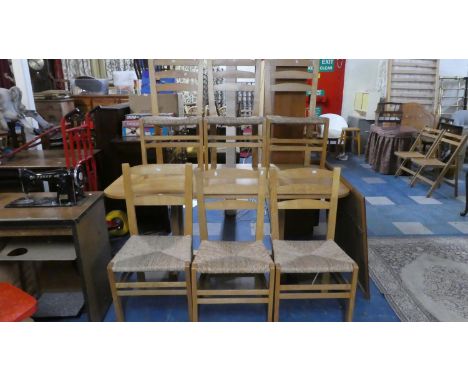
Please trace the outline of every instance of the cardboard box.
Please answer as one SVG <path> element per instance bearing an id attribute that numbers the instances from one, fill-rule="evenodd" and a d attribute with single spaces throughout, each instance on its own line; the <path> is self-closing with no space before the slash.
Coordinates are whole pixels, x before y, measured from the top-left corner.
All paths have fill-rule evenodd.
<path id="1" fill-rule="evenodd" d="M 150 95 L 137 95 L 129 94 L 129 104 L 131 113 L 151 113 L 151 99 Z M 170 113 L 176 116 L 178 115 L 178 99 L 177 94 L 158 94 L 158 105 L 160 113 Z"/>
<path id="2" fill-rule="evenodd" d="M 127 127 L 122 127 L 122 137 L 138 137 L 140 136 L 140 132 L 139 128 Z M 144 132 L 145 136 L 153 136 L 155 135 L 155 131 L 154 127 L 150 126 L 152 127 L 144 127 Z"/>

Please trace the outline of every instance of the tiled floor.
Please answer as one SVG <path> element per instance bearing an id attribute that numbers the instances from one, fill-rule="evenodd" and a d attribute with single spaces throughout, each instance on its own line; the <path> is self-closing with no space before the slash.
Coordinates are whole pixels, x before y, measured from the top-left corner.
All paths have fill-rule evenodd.
<path id="1" fill-rule="evenodd" d="M 428 186 L 418 182 L 414 187 L 410 187 L 408 183 L 410 178 L 406 176 L 396 178 L 392 175 L 383 175 L 376 172 L 365 162 L 363 155 L 359 158 L 353 155 L 349 155 L 349 160 L 342 162 L 330 157 L 328 159 L 330 163 L 342 167 L 342 174 L 349 181 L 365 196 L 366 200 L 368 235 L 373 236 L 429 235 L 459 235 L 468 233 L 468 217 L 461 217 L 460 212 L 464 209 L 465 201 L 465 190 L 464 173 L 461 173 L 459 183 L 459 196 L 455 199 L 453 188 L 448 185 L 444 184 L 434 192 L 431 198 L 426 198 Z"/>

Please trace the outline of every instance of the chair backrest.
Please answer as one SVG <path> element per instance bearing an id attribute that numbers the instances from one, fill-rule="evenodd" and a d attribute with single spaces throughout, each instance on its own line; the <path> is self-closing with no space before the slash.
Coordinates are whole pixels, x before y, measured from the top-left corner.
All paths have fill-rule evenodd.
<path id="1" fill-rule="evenodd" d="M 192 235 L 192 205 L 193 193 L 192 189 L 193 175 L 191 164 L 182 164 L 146 165 L 130 167 L 128 163 L 122 163 L 123 181 L 129 226 L 130 235 L 138 235 L 138 229 L 135 208 L 137 206 L 185 206 L 184 235 Z"/>
<path id="2" fill-rule="evenodd" d="M 309 110 L 308 115 L 315 116 L 316 98 L 317 87 L 319 67 L 319 60 L 309 59 L 284 59 L 280 60 L 265 60 L 265 115 L 269 115 L 274 114 L 274 102 L 275 94 L 279 92 L 298 93 L 310 94 Z"/>
<path id="3" fill-rule="evenodd" d="M 191 59 L 149 59 L 148 61 L 151 96 L 152 114 L 157 115 L 160 113 L 158 105 L 158 100 L 157 93 L 163 93 L 174 92 L 176 93 L 187 92 L 196 97 L 196 115 L 202 116 L 203 112 L 203 60 Z M 160 70 L 169 67 L 169 70 Z"/>
<path id="4" fill-rule="evenodd" d="M 431 157 L 438 145 L 440 139 L 442 135 L 445 130 L 441 129 L 437 129 L 426 127 L 421 130 L 409 151 L 412 152 L 420 149 L 424 142 L 424 141 L 428 141 L 432 142 L 430 147 L 426 154 L 426 157 Z"/>
<path id="5" fill-rule="evenodd" d="M 284 170 L 279 171 L 275 168 L 270 168 L 269 175 L 271 236 L 274 241 L 280 239 L 279 234 L 279 210 L 298 209 L 328 210 L 327 237 L 328 240 L 333 240 L 335 235 L 337 209 L 340 181 L 340 168 L 334 168 L 333 171 L 323 169 L 309 168 L 300 168 Z"/>
<path id="6" fill-rule="evenodd" d="M 251 116 L 258 116 L 262 115 L 260 108 L 260 102 L 262 98 L 263 70 L 263 66 L 261 60 L 238 59 L 216 59 L 207 61 L 208 87 L 208 91 L 209 111 L 211 115 L 217 115 L 216 92 L 233 93 L 236 97 L 236 101 L 242 95 L 249 94 L 249 99 L 253 99 L 251 110 Z M 234 114 L 228 116 L 239 116 Z M 239 67 L 247 67 L 241 69 Z"/>
<path id="7" fill-rule="evenodd" d="M 200 234 L 201 240 L 208 240 L 208 233 L 206 215 L 207 210 L 257 210 L 256 229 L 256 240 L 263 240 L 264 216 L 264 206 L 266 187 L 266 170 L 260 167 L 258 170 L 227 168 L 204 170 L 197 168 L 195 171 L 195 186 L 197 199 Z"/>
<path id="8" fill-rule="evenodd" d="M 449 158 L 445 161 L 448 165 L 453 164 L 456 159 L 461 149 L 462 150 L 465 145 L 468 138 L 468 135 L 463 135 L 455 134 L 446 130 L 442 134 L 439 140 L 439 145 L 445 144 L 450 146 L 450 154 Z M 444 150 L 440 150 L 441 152 Z"/>
<path id="9" fill-rule="evenodd" d="M 375 114 L 375 124 L 380 126 L 395 125 L 401 125 L 402 120 L 403 116 L 403 103 L 387 102 L 379 102 Z"/>

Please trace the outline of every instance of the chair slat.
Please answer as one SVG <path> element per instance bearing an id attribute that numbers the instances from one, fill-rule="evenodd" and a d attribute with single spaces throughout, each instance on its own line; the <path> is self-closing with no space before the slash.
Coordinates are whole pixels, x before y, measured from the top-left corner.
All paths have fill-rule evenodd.
<path id="1" fill-rule="evenodd" d="M 167 84 L 157 84 L 156 86 L 157 92 L 168 91 L 180 92 L 181 91 L 194 91 L 192 92 L 198 91 L 198 85 L 196 84 L 184 83 L 169 83 Z"/>
<path id="2" fill-rule="evenodd" d="M 223 71 L 213 72 L 214 79 L 215 78 L 236 78 L 234 79 L 243 78 L 255 78 L 256 75 L 255 72 L 237 70 L 235 71 Z"/>
<path id="3" fill-rule="evenodd" d="M 153 59 L 153 61 L 154 65 L 171 66 L 199 66 L 200 60 L 196 59 Z"/>
<path id="4" fill-rule="evenodd" d="M 280 70 L 282 71 L 277 71 L 272 73 L 272 78 L 275 79 L 305 79 L 303 80 L 309 79 L 313 79 L 315 75 L 311 72 L 306 71 L 286 70 Z"/>
<path id="5" fill-rule="evenodd" d="M 253 85 L 245 83 L 224 83 L 222 84 L 217 84 L 213 85 L 214 90 L 217 91 L 255 91 L 255 85 Z"/>
<path id="6" fill-rule="evenodd" d="M 193 71 L 177 70 L 168 70 L 166 71 L 159 71 L 155 72 L 155 78 L 157 79 L 172 78 L 176 78 L 180 79 L 185 78 L 190 78 L 197 79 L 198 77 L 198 73 Z"/>
<path id="7" fill-rule="evenodd" d="M 280 83 L 282 84 L 277 84 L 271 85 L 271 90 L 275 92 L 303 92 L 312 91 L 313 87 L 313 86 L 309 84 L 293 83 Z"/>
<path id="8" fill-rule="evenodd" d="M 228 199 L 221 201 L 209 202 L 205 202 L 206 208 L 208 210 L 235 210 L 239 209 L 246 210 L 255 210 L 257 207 L 257 203 L 244 200 L 233 200 Z"/>

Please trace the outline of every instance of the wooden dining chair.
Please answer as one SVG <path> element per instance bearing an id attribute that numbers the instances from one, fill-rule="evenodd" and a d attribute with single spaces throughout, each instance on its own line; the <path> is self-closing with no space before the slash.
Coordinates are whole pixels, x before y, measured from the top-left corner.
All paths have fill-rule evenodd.
<path id="1" fill-rule="evenodd" d="M 143 165 L 148 163 L 148 149 L 155 149 L 157 165 L 165 162 L 164 149 L 183 149 L 188 150 L 192 148 L 197 152 L 197 163 L 201 167 L 203 163 L 203 60 L 179 60 L 171 59 L 159 60 L 148 59 L 151 94 L 152 115 L 140 119 L 140 139 Z M 196 107 L 191 107 L 189 115 L 169 116 L 160 114 L 158 103 L 158 97 L 159 93 L 175 93 L 183 95 L 178 100 L 183 100 L 185 94 L 196 98 Z M 154 135 L 145 135 L 145 128 L 154 128 Z M 172 70 L 155 70 L 159 68 L 169 66 Z M 189 133 L 194 128 L 195 134 Z"/>
<path id="2" fill-rule="evenodd" d="M 395 151 L 394 154 L 396 156 L 401 160 L 401 164 L 395 174 L 395 178 L 399 176 L 404 172 L 413 175 L 416 173 L 409 167 L 407 167 L 411 162 L 411 160 L 419 158 L 421 159 L 426 158 L 432 158 L 439 144 L 439 141 L 443 134 L 444 130 L 429 128 L 426 127 L 421 130 L 413 144 L 408 151 Z M 429 141 L 432 142 L 428 150 L 424 153 L 425 143 Z"/>
<path id="3" fill-rule="evenodd" d="M 252 166 L 257 168 L 259 161 L 259 150 L 264 156 L 264 119 L 260 104 L 263 96 L 262 88 L 263 80 L 263 66 L 261 60 L 233 59 L 207 60 L 208 83 L 209 115 L 204 117 L 204 135 L 205 165 L 207 169 L 210 162 L 212 167 L 216 167 L 218 150 L 229 148 L 248 149 L 252 151 Z M 224 99 L 228 99 L 229 95 L 233 97 L 235 106 L 231 112 L 224 115 L 220 112 L 222 106 L 217 104 L 215 95 L 220 92 L 224 92 Z M 237 102 L 240 96 L 245 93 L 249 93 L 249 99 L 253 99 L 249 108 L 243 108 Z M 232 126 L 236 127 L 236 135 L 218 134 L 218 127 L 225 127 Z M 242 127 L 248 127 L 252 128 L 252 133 L 238 135 Z M 223 109 L 229 111 L 229 106 Z"/>
<path id="4" fill-rule="evenodd" d="M 268 321 L 273 319 L 274 265 L 270 254 L 263 244 L 264 216 L 264 206 L 266 186 L 265 170 L 261 166 L 258 170 L 227 168 L 204 170 L 196 169 L 196 190 L 198 205 L 198 214 L 201 244 L 198 250 L 194 252 L 194 259 L 192 263 L 192 282 L 193 320 L 198 321 L 198 307 L 202 304 L 266 304 L 268 308 Z M 257 216 L 255 234 L 255 241 L 221 241 L 209 240 L 206 215 L 206 210 L 256 210 Z M 253 281 L 253 286 L 245 283 Z"/>
<path id="5" fill-rule="evenodd" d="M 189 317 L 190 319 L 192 308 L 191 301 L 190 268 L 192 252 L 192 189 L 193 173 L 191 164 L 182 165 L 151 165 L 131 167 L 126 163 L 122 165 L 124 187 L 130 237 L 108 265 L 108 274 L 117 320 L 124 321 L 124 312 L 122 307 L 121 296 L 143 296 L 178 295 L 187 296 Z M 164 206 L 185 206 L 185 213 L 184 236 L 177 236 L 139 235 L 135 209 L 136 206 Z M 157 278 L 152 281 L 145 280 L 149 271 Z M 137 276 L 136 282 L 130 279 L 135 272 Z M 178 281 L 173 281 L 176 274 Z M 181 275 L 186 275 L 183 281 Z"/>
<path id="6" fill-rule="evenodd" d="M 431 186 L 425 197 L 430 197 L 436 188 L 439 187 L 442 182 L 444 182 L 454 187 L 454 196 L 458 197 L 458 189 L 459 163 L 460 160 L 459 155 L 460 152 L 466 144 L 468 136 L 459 135 L 446 131 L 444 131 L 441 135 L 436 149 L 438 153 L 439 157 L 433 158 L 418 158 L 412 159 L 412 163 L 418 168 L 410 182 L 410 186 L 413 187 L 419 180 Z M 424 170 L 429 168 L 438 171 L 438 175 L 433 180 L 423 175 Z M 446 178 L 446 174 L 450 171 L 453 175 L 453 179 Z"/>
<path id="7" fill-rule="evenodd" d="M 358 266 L 334 241 L 340 180 L 340 168 L 336 168 L 332 171 L 313 168 L 298 168 L 279 171 L 272 166 L 269 173 L 271 235 L 273 244 L 273 254 L 276 268 L 275 279 L 274 321 L 279 321 L 279 309 L 281 300 L 290 299 L 318 299 L 331 298 L 346 299 L 348 303 L 345 317 L 347 322 L 352 320 L 358 277 Z M 326 210 L 328 214 L 326 240 L 292 241 L 280 238 L 279 211 L 290 209 Z M 350 281 L 345 279 L 342 274 L 350 274 Z M 292 282 L 293 277 L 299 281 Z"/>
<path id="8" fill-rule="evenodd" d="M 329 122 L 328 118 L 315 117 L 316 98 L 319 64 L 319 60 L 265 60 L 265 103 L 266 125 L 266 149 L 264 166 L 269 166 L 272 153 L 277 152 L 304 152 L 304 165 L 309 166 L 311 162 L 311 153 L 318 153 L 320 169 L 325 167 Z M 275 97 L 276 93 L 290 93 L 303 94 L 305 103 L 307 94 L 310 94 L 308 116 L 274 115 L 277 104 Z M 275 128 L 282 128 L 281 135 L 286 135 L 288 138 L 279 138 L 276 134 Z"/>

